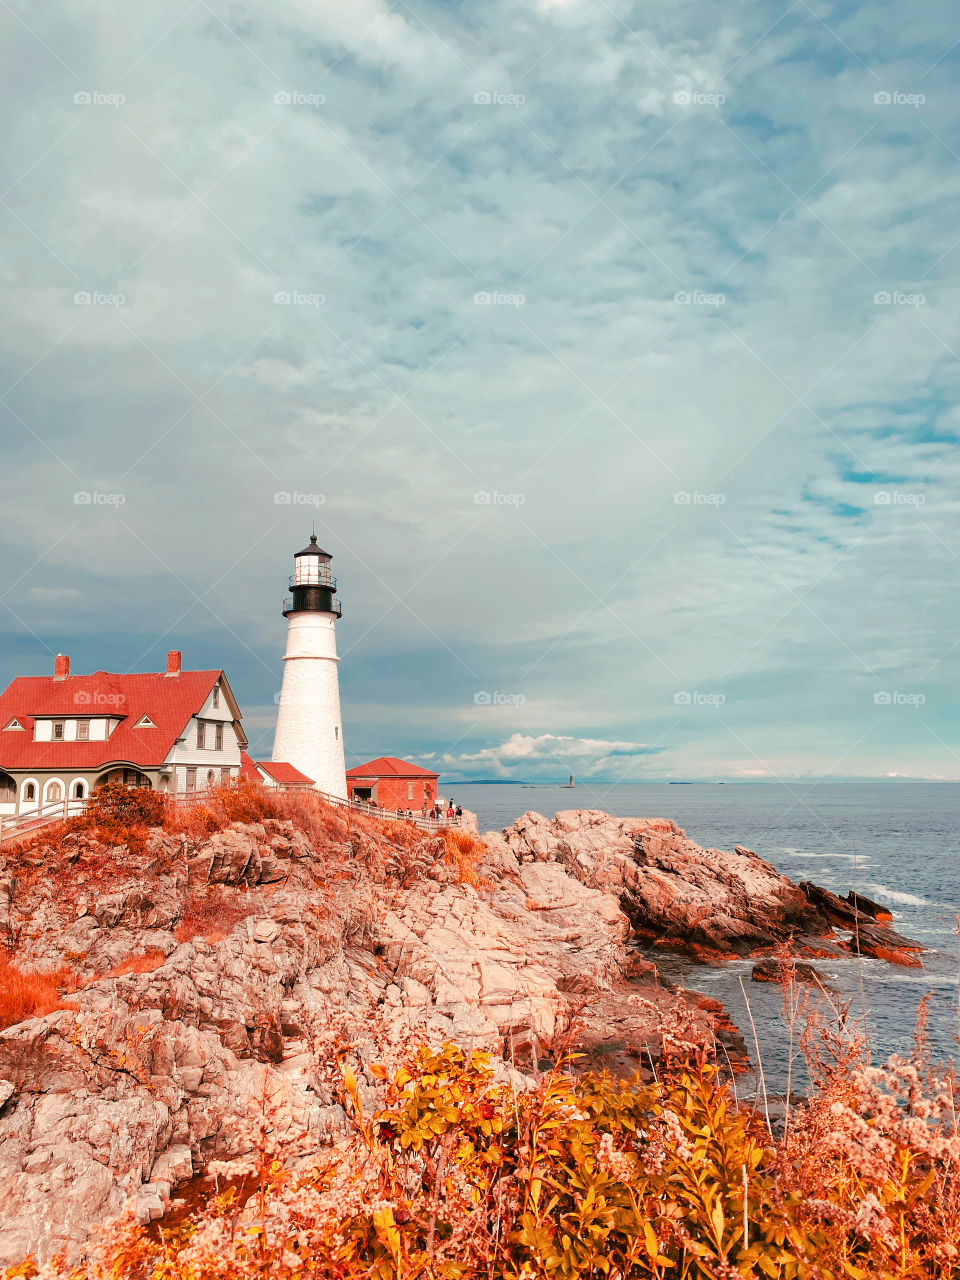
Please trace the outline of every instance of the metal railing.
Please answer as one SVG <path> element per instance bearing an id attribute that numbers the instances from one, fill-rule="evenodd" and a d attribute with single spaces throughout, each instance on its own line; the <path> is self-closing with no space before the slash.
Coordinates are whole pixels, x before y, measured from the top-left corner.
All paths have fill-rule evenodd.
<path id="1" fill-rule="evenodd" d="M 414 812 L 409 816 L 406 811 L 401 812 L 383 808 L 365 801 L 340 797 L 314 788 L 305 789 L 308 794 L 317 795 L 327 803 L 354 811 L 382 821 L 402 821 L 411 823 L 423 830 L 434 831 L 443 829 L 458 828 L 462 825 L 461 819 L 456 817 L 448 818 L 444 816 L 438 819 L 423 816 L 422 813 Z"/>
<path id="2" fill-rule="evenodd" d="M 330 612 L 334 614 L 338 617 L 342 616 L 342 604 L 339 598 L 333 598 L 329 609 L 320 611 L 321 612 Z M 293 598 L 284 596 L 282 612 L 285 614 L 294 611 Z"/>
<path id="3" fill-rule="evenodd" d="M 317 586 L 329 588 L 335 591 L 337 588 L 337 581 L 336 576 L 329 574 L 322 574 L 316 579 L 298 579 L 296 574 L 289 575 L 288 579 L 288 583 L 291 588 L 295 586 Z"/>
<path id="4" fill-rule="evenodd" d="M 407 822 L 427 832 L 461 828 L 462 822 L 459 817 L 433 819 L 416 812 L 411 814 L 389 810 L 368 802 L 339 796 L 313 788 L 295 787 L 286 788 L 281 784 L 277 790 L 302 791 L 306 794 L 316 796 L 328 804 L 356 812 L 366 817 L 391 822 Z M 87 802 L 85 798 L 55 801 L 14 815 L 0 815 L 0 841 L 31 832 L 51 823 L 64 821 L 83 812 Z M 178 808 L 188 808 L 204 803 L 207 787 L 191 791 L 162 792 L 167 802 Z"/>

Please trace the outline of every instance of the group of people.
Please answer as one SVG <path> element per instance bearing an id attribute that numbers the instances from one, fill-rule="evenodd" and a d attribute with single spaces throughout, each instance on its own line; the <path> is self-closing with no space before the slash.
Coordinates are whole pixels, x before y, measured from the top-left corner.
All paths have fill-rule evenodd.
<path id="1" fill-rule="evenodd" d="M 445 812 L 439 802 L 435 802 L 431 809 L 425 799 L 421 809 L 421 817 L 439 821 L 445 817 L 448 820 L 458 819 L 462 817 L 462 808 L 454 802 L 451 797 Z M 413 816 L 408 809 L 407 816 Z"/>
<path id="2" fill-rule="evenodd" d="M 463 812 L 462 807 L 451 798 L 445 809 L 438 800 L 431 807 L 425 799 L 420 812 L 420 818 L 425 819 L 454 821 L 461 819 Z M 398 805 L 395 815 L 397 819 L 413 820 L 415 815 L 411 809 Z M 371 796 L 367 801 L 371 809 L 384 817 L 386 813 L 384 805 L 379 803 Z"/>

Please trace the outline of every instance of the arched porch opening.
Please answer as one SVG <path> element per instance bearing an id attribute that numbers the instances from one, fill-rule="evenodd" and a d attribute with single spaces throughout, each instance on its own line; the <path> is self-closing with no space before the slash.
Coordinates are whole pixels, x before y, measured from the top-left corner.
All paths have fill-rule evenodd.
<path id="1" fill-rule="evenodd" d="M 132 788 L 152 788 L 153 784 L 148 776 L 135 767 L 127 766 L 116 766 L 107 770 L 98 777 L 94 789 L 107 784 L 117 784 Z"/>

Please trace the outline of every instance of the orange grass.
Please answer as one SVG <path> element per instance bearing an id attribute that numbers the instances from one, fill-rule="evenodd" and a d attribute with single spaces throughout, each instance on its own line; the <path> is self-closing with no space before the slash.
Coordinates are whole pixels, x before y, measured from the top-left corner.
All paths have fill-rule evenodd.
<path id="1" fill-rule="evenodd" d="M 76 990 L 75 978 L 66 969 L 48 972 L 22 971 L 12 965 L 8 955 L 0 953 L 0 1031 L 32 1017 L 38 1017 L 65 1008 L 77 1008 L 62 1001 L 62 993 L 66 990 Z"/>

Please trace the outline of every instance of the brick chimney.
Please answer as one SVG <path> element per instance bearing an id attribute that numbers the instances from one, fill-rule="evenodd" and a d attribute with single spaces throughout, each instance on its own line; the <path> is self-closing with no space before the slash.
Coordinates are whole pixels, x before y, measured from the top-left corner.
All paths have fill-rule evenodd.
<path id="1" fill-rule="evenodd" d="M 166 677 L 177 676 L 181 673 L 182 661 L 182 653 L 178 650 L 172 650 L 167 653 Z"/>
<path id="2" fill-rule="evenodd" d="M 57 653 L 55 660 L 54 680 L 64 680 L 70 675 L 70 660 L 69 656 Z"/>

